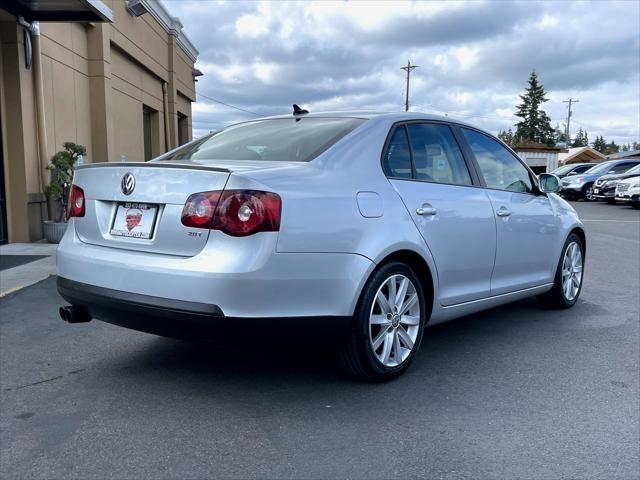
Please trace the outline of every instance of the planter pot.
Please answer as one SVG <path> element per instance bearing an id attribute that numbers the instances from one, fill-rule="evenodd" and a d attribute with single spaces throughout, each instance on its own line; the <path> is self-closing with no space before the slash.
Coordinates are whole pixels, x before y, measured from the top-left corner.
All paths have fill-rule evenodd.
<path id="1" fill-rule="evenodd" d="M 61 213 L 61 202 L 59 199 L 55 199 L 47 196 L 47 201 L 48 219 L 54 221 L 59 220 Z"/>
<path id="2" fill-rule="evenodd" d="M 44 236 L 48 243 L 59 243 L 61 240 L 66 230 L 67 223 L 63 222 L 45 221 L 43 223 L 43 228 Z"/>

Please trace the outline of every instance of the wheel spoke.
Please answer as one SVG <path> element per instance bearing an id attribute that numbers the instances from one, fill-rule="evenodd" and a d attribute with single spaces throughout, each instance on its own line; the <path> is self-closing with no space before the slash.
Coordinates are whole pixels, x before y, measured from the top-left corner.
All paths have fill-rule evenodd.
<path id="1" fill-rule="evenodd" d="M 396 278 L 397 277 L 393 276 L 392 277 L 388 279 L 386 283 L 388 287 L 388 293 L 387 297 L 391 310 L 392 310 L 395 305 L 395 301 L 397 293 L 397 287 Z"/>
<path id="2" fill-rule="evenodd" d="M 382 314 L 373 314 L 375 315 L 371 315 L 371 318 L 370 323 L 374 325 L 388 325 L 391 323 L 388 319 L 386 315 Z"/>
<path id="3" fill-rule="evenodd" d="M 409 284 L 409 280 L 405 277 L 404 276 L 401 282 L 400 287 L 397 292 L 397 294 L 395 298 L 395 304 L 399 311 L 400 310 L 402 306 L 402 304 L 406 295 Z"/>
<path id="4" fill-rule="evenodd" d="M 404 328 L 405 327 L 399 326 L 396 331 L 399 337 L 404 343 L 406 347 L 406 348 L 411 349 L 413 348 L 414 344 L 413 340 L 411 338 Z"/>
<path id="5" fill-rule="evenodd" d="M 400 343 L 400 339 L 398 334 L 398 330 L 397 328 L 394 332 L 393 337 L 393 357 L 397 364 L 400 364 L 402 361 L 402 348 Z"/>
<path id="6" fill-rule="evenodd" d="M 405 314 L 406 315 L 402 315 L 400 322 L 402 324 L 411 326 L 415 326 L 419 325 L 420 319 L 418 316 L 416 316 Z"/>
<path id="7" fill-rule="evenodd" d="M 379 306 L 382 312 L 386 314 L 387 313 L 392 313 L 392 309 L 387 298 L 384 295 L 380 289 L 377 294 L 376 298 L 376 302 Z"/>
<path id="8" fill-rule="evenodd" d="M 567 298 L 570 299 L 571 278 L 571 277 L 570 276 L 566 278 L 563 283 L 563 290 Z"/>
<path id="9" fill-rule="evenodd" d="M 388 328 L 382 328 L 376 337 L 372 342 L 372 346 L 374 351 L 378 349 L 381 344 L 385 339 L 387 334 L 388 334 Z"/>
<path id="10" fill-rule="evenodd" d="M 401 315 L 403 315 L 408 311 L 416 304 L 418 300 L 418 296 L 417 293 L 413 293 L 409 298 L 409 299 L 404 302 L 401 308 L 398 313 Z"/>
<path id="11" fill-rule="evenodd" d="M 381 359 L 384 364 L 388 364 L 392 349 L 393 339 L 394 336 L 392 332 L 386 332 L 384 338 L 384 342 L 383 349 L 381 355 Z"/>
<path id="12" fill-rule="evenodd" d="M 579 288 L 580 284 L 580 282 L 577 276 L 575 275 L 570 278 L 572 278 L 573 286 L 574 284 L 576 291 Z"/>

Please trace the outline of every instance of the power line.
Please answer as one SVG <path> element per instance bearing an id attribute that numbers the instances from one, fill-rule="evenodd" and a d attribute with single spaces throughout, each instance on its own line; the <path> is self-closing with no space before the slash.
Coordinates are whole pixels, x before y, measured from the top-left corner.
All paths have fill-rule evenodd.
<path id="1" fill-rule="evenodd" d="M 255 112 L 238 107 L 224 102 L 210 97 L 199 92 L 196 94 L 206 99 L 216 103 L 221 104 L 228 107 L 244 112 L 261 117 L 263 115 L 256 112 Z"/>
<path id="2" fill-rule="evenodd" d="M 411 65 L 410 61 L 408 61 L 407 65 L 400 68 L 407 72 L 406 77 L 406 86 L 405 107 L 405 111 L 409 111 L 409 90 L 410 74 L 413 69 L 418 68 L 418 66 L 416 65 Z"/>

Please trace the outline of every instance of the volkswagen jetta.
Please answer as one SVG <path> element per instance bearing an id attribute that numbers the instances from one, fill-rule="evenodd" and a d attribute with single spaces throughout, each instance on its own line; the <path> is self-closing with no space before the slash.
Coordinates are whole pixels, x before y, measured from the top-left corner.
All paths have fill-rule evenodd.
<path id="1" fill-rule="evenodd" d="M 417 353 L 426 323 L 433 324 L 534 295 L 546 305 L 563 309 L 574 305 L 581 291 L 586 242 L 584 228 L 573 208 L 555 193 L 560 186 L 557 176 L 544 174 L 537 178 L 513 151 L 495 137 L 468 124 L 443 117 L 413 113 L 392 114 L 332 113 L 279 116 L 238 124 L 189 143 L 147 163 L 101 163 L 82 165 L 76 170 L 70 195 L 69 224 L 58 251 L 58 291 L 72 305 L 61 309 L 61 317 L 73 323 L 97 319 L 148 332 L 177 336 L 193 327 L 223 320 L 269 322 L 284 318 L 311 325 L 312 320 L 342 322 L 347 328 L 336 355 L 344 369 L 360 378 L 383 381 L 403 373 Z"/>

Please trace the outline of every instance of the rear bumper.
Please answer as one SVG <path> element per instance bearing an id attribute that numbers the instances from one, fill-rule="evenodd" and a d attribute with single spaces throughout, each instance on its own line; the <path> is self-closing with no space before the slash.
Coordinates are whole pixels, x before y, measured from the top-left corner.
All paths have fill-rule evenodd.
<path id="1" fill-rule="evenodd" d="M 212 232 L 204 249 L 192 258 L 132 251 L 88 244 L 79 240 L 71 222 L 57 251 L 58 277 L 91 287 L 99 287 L 101 295 L 116 300 L 124 298 L 128 301 L 118 307 L 120 311 L 138 303 L 169 310 L 172 316 L 177 311 L 202 312 L 207 316 L 223 316 L 235 318 L 259 318 L 351 316 L 364 283 L 375 266 L 373 262 L 362 255 L 337 253 L 277 253 L 275 246 L 278 235 L 266 233 L 240 238 L 229 237 L 220 232 Z M 132 303 L 123 294 L 134 295 Z M 92 297 L 82 300 L 88 304 Z"/>
<path id="2" fill-rule="evenodd" d="M 257 335 L 280 327 L 286 329 L 298 326 L 308 328 L 312 322 L 317 330 L 325 329 L 333 331 L 348 328 L 350 317 L 309 317 L 300 322 L 301 319 L 285 318 L 271 319 L 267 322 L 259 319 L 236 319 L 225 317 L 221 309 L 216 305 L 165 299 L 104 288 L 73 281 L 59 276 L 56 281 L 59 294 L 68 302 L 74 306 L 84 308 L 90 317 L 116 325 L 144 332 L 177 338 L 196 339 L 218 338 L 221 330 L 237 327 L 240 320 L 246 335 L 251 333 Z"/>
<path id="3" fill-rule="evenodd" d="M 636 194 L 632 194 L 634 195 L 616 195 L 615 197 L 616 201 L 625 202 L 637 203 L 640 202 L 640 195 Z"/>

